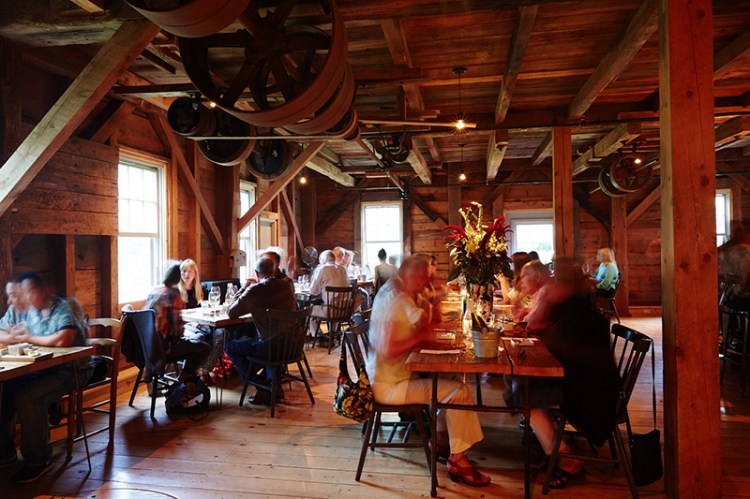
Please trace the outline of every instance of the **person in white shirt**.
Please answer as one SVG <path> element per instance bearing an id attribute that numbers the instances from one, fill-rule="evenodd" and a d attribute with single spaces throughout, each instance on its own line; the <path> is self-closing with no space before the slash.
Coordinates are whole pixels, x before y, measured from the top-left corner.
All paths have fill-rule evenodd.
<path id="1" fill-rule="evenodd" d="M 311 333 L 314 337 L 321 321 L 325 319 L 327 311 L 325 306 L 327 303 L 327 297 L 325 291 L 326 286 L 339 287 L 345 287 L 349 286 L 349 282 L 348 277 L 344 268 L 336 263 L 336 256 L 331 250 L 326 250 L 321 253 L 320 258 L 321 265 L 317 267 L 312 278 L 310 289 L 310 294 L 313 299 L 318 298 L 322 299 L 321 304 L 314 305 L 310 322 L 310 327 Z"/>

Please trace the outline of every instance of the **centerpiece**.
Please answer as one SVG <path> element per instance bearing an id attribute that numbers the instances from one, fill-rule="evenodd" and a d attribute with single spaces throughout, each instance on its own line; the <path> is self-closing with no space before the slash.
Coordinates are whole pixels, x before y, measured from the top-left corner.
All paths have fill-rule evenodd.
<path id="1" fill-rule="evenodd" d="M 510 231 L 504 217 L 498 217 L 487 226 L 483 221 L 483 208 L 480 203 L 472 202 L 470 207 L 458 210 L 464 221 L 463 227 L 458 225 L 448 225 L 442 230 L 447 233 L 444 237 L 445 244 L 450 251 L 450 259 L 454 266 L 447 277 L 449 281 L 462 277 L 469 297 L 479 303 L 480 313 L 486 317 L 491 313 L 494 290 L 495 276 L 500 273 L 512 279 L 512 273 L 508 256 L 506 234 Z"/>

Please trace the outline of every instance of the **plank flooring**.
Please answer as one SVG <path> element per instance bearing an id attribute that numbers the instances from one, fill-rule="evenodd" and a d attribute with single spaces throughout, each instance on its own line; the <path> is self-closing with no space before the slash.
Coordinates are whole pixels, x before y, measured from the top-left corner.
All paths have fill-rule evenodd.
<path id="1" fill-rule="evenodd" d="M 5 487 L 0 494 L 2 498 L 178 498 L 182 499 L 279 497 L 400 498 L 429 497 L 429 477 L 423 452 L 410 449 L 369 452 L 361 483 L 354 480 L 361 444 L 360 425 L 338 416 L 331 410 L 339 357 L 320 347 L 307 351 L 315 378 L 311 382 L 317 404 L 311 405 L 301 384 L 286 389 L 287 400 L 277 408 L 277 417 L 271 420 L 268 407 L 238 406 L 240 386 L 232 379 L 224 392 L 223 408 L 212 410 L 204 420 L 194 422 L 182 415 L 171 419 L 164 412 L 162 399 L 157 401 L 156 421 L 149 420 L 149 398 L 143 388 L 131 409 L 124 394 L 120 399 L 117 416 L 118 425 L 114 450 L 107 454 L 107 432 L 91 437 L 93 472 L 88 473 L 83 443 L 76 444 L 72 461 L 65 463 L 63 441 L 55 442 L 55 465 L 52 471 L 35 483 L 19 486 L 5 485 L 11 471 L 0 469 L 0 482 Z M 478 497 L 522 497 L 521 433 L 515 415 L 481 414 L 486 439 L 470 450 L 470 457 L 492 477 L 492 485 L 478 490 L 449 481 L 443 465 L 439 465 L 439 496 L 449 498 Z M 750 444 L 750 402 L 739 398 L 739 366 L 727 366 L 722 393 L 722 456 L 724 497 L 750 497 L 750 462 L 746 461 Z M 565 489 L 550 491 L 550 498 L 609 498 L 630 497 L 624 477 L 619 470 L 590 463 L 585 476 L 574 481 Z M 629 408 L 636 432 L 647 432 L 651 424 L 651 360 L 644 367 Z M 635 318 L 624 320 L 628 325 L 657 339 L 657 397 L 660 428 L 662 399 L 661 318 Z M 482 379 L 485 400 L 498 400 L 504 388 L 501 377 Z M 661 481 L 638 490 L 643 498 L 665 497 Z M 534 473 L 533 495 L 541 498 L 541 475 Z M 96 428 L 98 415 L 87 416 L 88 427 Z"/>

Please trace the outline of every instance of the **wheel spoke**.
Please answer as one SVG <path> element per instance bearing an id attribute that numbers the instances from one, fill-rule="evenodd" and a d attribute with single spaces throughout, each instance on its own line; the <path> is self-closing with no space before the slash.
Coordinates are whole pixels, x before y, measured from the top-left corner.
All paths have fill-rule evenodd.
<path id="1" fill-rule="evenodd" d="M 276 58 L 270 63 L 271 73 L 273 74 L 276 84 L 280 89 L 286 101 L 290 100 L 296 96 L 296 92 L 294 88 L 294 82 L 292 78 L 290 78 L 288 74 L 281 58 Z"/>
<path id="2" fill-rule="evenodd" d="M 296 5 L 298 0 L 282 0 L 280 4 L 276 8 L 274 15 L 279 25 L 283 25 L 286 21 L 291 12 Z"/>
<path id="3" fill-rule="evenodd" d="M 222 97 L 222 105 L 229 106 L 234 104 L 238 99 L 246 87 L 257 71 L 257 67 L 253 61 L 246 60 L 226 91 L 224 93 Z"/>

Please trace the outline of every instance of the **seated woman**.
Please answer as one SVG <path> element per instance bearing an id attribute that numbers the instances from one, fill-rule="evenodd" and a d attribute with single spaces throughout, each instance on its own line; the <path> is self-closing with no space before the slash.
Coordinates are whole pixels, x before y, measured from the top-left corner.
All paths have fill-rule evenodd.
<path id="1" fill-rule="evenodd" d="M 619 270 L 614 258 L 614 253 L 611 248 L 603 247 L 598 250 L 597 255 L 597 260 L 600 264 L 597 271 L 596 278 L 597 283 L 596 288 L 596 292 L 598 296 L 604 296 L 609 297 L 613 294 L 618 282 Z"/>
<path id="2" fill-rule="evenodd" d="M 521 301 L 524 295 L 521 293 L 520 284 L 521 270 L 525 264 L 531 261 L 527 252 L 516 252 L 511 256 L 512 262 L 512 267 L 514 275 L 514 278 L 511 282 L 503 273 L 499 274 L 497 278 L 500 283 L 503 297 L 503 304 L 512 304 Z"/>
<path id="3" fill-rule="evenodd" d="M 178 287 L 181 277 L 180 264 L 174 263 L 167 268 L 163 282 L 163 286 L 156 289 L 147 297 L 144 309 L 151 309 L 155 311 L 156 319 L 156 332 L 161 336 L 167 362 L 185 359 L 185 365 L 179 377 L 180 381 L 196 375 L 198 368 L 207 360 L 212 348 L 199 337 L 187 338 L 183 337 L 183 324 L 181 313 L 185 306 Z"/>
<path id="4" fill-rule="evenodd" d="M 185 259 L 180 264 L 181 279 L 178 287 L 186 309 L 197 308 L 203 299 L 203 292 L 199 275 L 199 270 L 195 261 L 191 259 Z"/>
<path id="5" fill-rule="evenodd" d="M 431 337 L 428 314 L 416 304 L 418 295 L 428 282 L 429 276 L 428 263 L 416 256 L 406 257 L 397 274 L 386 282 L 379 292 L 371 314 L 370 331 L 371 348 L 367 361 L 367 369 L 375 399 L 384 404 L 426 404 L 430 402 L 432 390 L 432 380 L 420 378 L 405 368 L 406 359 L 413 348 Z M 447 457 L 447 470 L 451 479 L 473 486 L 484 486 L 490 483 L 490 478 L 478 471 L 465 455 L 465 451 L 484 437 L 476 412 L 457 410 L 439 411 L 437 423 L 438 456 Z M 438 383 L 438 397 L 443 403 L 470 404 L 474 401 L 468 385 L 452 379 L 440 379 Z"/>
<path id="6" fill-rule="evenodd" d="M 591 307 L 583 274 L 579 268 L 565 262 L 558 262 L 555 281 L 540 291 L 536 308 L 527 318 L 527 328 L 530 333 L 538 336 L 563 366 L 565 374 L 561 381 L 538 379 L 529 385 L 529 394 L 531 407 L 530 424 L 547 456 L 551 453 L 556 430 L 549 408 L 558 407 L 575 426 L 595 445 L 601 445 L 610 435 L 616 420 L 615 408 L 619 394 L 619 375 L 610 351 L 609 321 Z M 552 488 L 562 487 L 573 477 L 583 473 L 583 461 L 561 457 L 550 484 Z M 506 402 L 518 403 L 518 387 L 515 383 L 511 393 L 506 393 Z M 560 447 L 560 454 L 571 453 L 571 447 L 564 440 Z"/>

